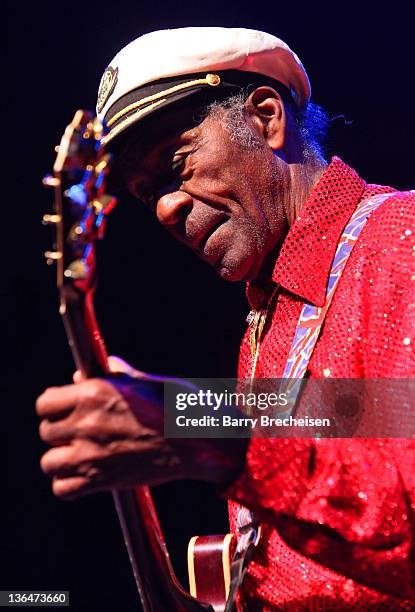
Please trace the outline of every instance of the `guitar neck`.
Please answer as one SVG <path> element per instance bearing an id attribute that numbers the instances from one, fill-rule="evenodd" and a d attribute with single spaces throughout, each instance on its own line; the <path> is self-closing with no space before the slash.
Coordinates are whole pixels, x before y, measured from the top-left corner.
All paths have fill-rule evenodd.
<path id="1" fill-rule="evenodd" d="M 149 488 L 145 486 L 140 486 L 130 490 L 112 490 L 112 494 L 140 599 L 143 612 L 159 612 L 164 609 L 173 612 L 212 612 L 211 606 L 200 602 L 183 589 L 175 576 Z M 81 296 L 73 286 L 63 285 L 61 289 L 61 298 L 60 311 L 76 366 L 85 378 L 104 376 L 109 373 L 107 355 L 102 337 L 96 319 L 93 304 L 93 290 Z"/>
<path id="2" fill-rule="evenodd" d="M 93 303 L 95 284 L 95 242 L 103 237 L 106 216 L 116 204 L 116 199 L 111 195 L 105 193 L 105 177 L 110 165 L 110 156 L 104 153 L 100 145 L 103 126 L 89 111 L 78 110 L 65 130 L 57 150 L 53 176 L 44 177 L 44 185 L 53 188 L 55 193 L 54 215 L 46 214 L 42 220 L 56 228 L 54 250 L 45 253 L 48 263 L 57 262 L 57 284 L 60 294 L 60 313 L 63 319 L 69 343 L 77 368 L 85 378 L 109 375 L 108 359 L 104 343 L 96 321 Z M 129 491 L 113 491 L 113 496 L 123 533 L 141 602 L 143 612 L 159 612 L 212 611 L 211 606 L 199 602 L 183 589 L 176 579 L 148 486 L 141 486 Z"/>
<path id="3" fill-rule="evenodd" d="M 81 372 L 84 378 L 100 377 L 109 373 L 108 360 L 103 340 L 96 321 L 93 305 L 93 291 L 91 290 L 85 295 L 81 295 L 72 285 L 64 285 L 60 291 L 60 311 L 64 324 L 69 344 L 77 370 Z"/>

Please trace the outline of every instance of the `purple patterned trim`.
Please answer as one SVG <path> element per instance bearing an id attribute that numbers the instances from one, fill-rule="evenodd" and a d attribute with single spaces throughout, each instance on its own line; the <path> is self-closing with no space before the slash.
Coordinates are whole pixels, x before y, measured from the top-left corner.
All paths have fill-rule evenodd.
<path id="1" fill-rule="evenodd" d="M 393 194 L 389 193 L 376 195 L 361 202 L 351 217 L 342 234 L 339 241 L 331 268 L 326 293 L 326 301 L 323 307 L 319 307 L 309 304 L 304 305 L 298 322 L 295 335 L 286 364 L 283 376 L 284 379 L 289 378 L 300 379 L 304 377 L 316 343 L 319 337 L 322 325 L 332 300 L 339 281 L 352 250 L 370 214 Z M 299 388 L 294 382 L 291 386 Z"/>

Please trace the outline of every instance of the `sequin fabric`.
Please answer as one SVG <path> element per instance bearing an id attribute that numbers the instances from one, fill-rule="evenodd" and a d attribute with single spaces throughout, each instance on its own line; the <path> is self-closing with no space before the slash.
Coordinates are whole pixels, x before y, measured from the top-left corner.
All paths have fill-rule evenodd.
<path id="1" fill-rule="evenodd" d="M 264 534 L 246 575 L 239 604 L 250 611 L 361 610 L 415 610 L 415 439 L 266 439 L 254 438 L 250 443 L 244 472 L 228 490 L 231 529 L 234 530 L 239 503 L 249 507 L 261 521 Z M 415 372 L 414 343 L 414 236 L 415 194 L 396 192 L 368 219 L 346 266 L 309 365 L 310 377 L 366 378 L 413 376 Z M 368 185 L 350 168 L 338 158 L 334 158 L 305 204 L 282 246 L 270 282 L 264 287 L 248 286 L 247 293 L 252 308 L 261 308 L 277 285 L 278 289 L 266 326 L 256 367 L 256 377 L 281 377 L 304 302 L 323 306 L 330 267 L 341 233 L 359 201 L 375 194 L 394 192 L 390 187 Z M 239 372 L 241 378 L 251 377 L 252 363 L 248 329 L 241 346 Z"/>

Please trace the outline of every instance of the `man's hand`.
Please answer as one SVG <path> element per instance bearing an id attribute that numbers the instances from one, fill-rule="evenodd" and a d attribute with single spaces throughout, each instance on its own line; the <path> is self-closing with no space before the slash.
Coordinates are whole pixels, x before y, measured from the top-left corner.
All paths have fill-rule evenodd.
<path id="1" fill-rule="evenodd" d="M 40 437 L 53 448 L 45 453 L 41 461 L 42 470 L 52 478 L 53 491 L 58 497 L 68 499 L 112 488 L 127 488 L 139 484 L 153 484 L 184 478 L 191 478 L 215 482 L 222 486 L 230 483 L 242 468 L 246 441 L 199 440 L 183 439 L 166 440 L 163 436 L 163 394 L 162 379 L 136 371 L 123 361 L 112 358 L 111 365 L 113 369 L 128 371 L 130 375 L 111 378 L 82 380 L 79 374 L 75 375 L 76 384 L 47 389 L 37 400 L 36 409 L 42 420 L 40 427 Z"/>

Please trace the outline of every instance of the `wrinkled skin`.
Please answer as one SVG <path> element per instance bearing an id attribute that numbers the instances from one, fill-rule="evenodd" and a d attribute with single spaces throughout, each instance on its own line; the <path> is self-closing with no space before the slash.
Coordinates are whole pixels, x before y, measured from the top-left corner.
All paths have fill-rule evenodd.
<path id="1" fill-rule="evenodd" d="M 43 455 L 41 465 L 43 472 L 52 478 L 53 493 L 61 498 L 68 499 L 111 488 L 127 488 L 137 484 L 149 483 L 154 484 L 182 478 L 195 478 L 226 484 L 235 474 L 243 460 L 244 441 L 230 441 L 226 440 L 226 453 L 223 441 L 183 440 L 168 440 L 163 439 L 162 379 L 135 370 L 119 358 L 110 357 L 110 366 L 114 372 L 126 373 L 108 380 L 91 379 L 83 380 L 79 373 L 75 374 L 75 384 L 47 389 L 37 400 L 37 411 L 42 420 L 40 426 L 40 436 L 52 448 Z M 176 380 L 179 387 L 188 391 L 185 381 Z M 229 442 L 234 452 L 229 454 Z"/>
<path id="2" fill-rule="evenodd" d="M 198 126 L 172 135 L 160 141 L 141 144 L 142 157 L 139 164 L 130 163 L 123 179 L 132 191 L 152 208 L 161 224 L 177 238 L 216 269 L 219 275 L 228 280 L 237 281 L 257 278 L 266 257 L 283 238 L 287 230 L 283 195 L 288 189 L 289 176 L 287 165 L 276 158 L 273 151 L 281 149 L 285 141 L 285 118 L 283 105 L 278 97 L 266 97 L 265 93 L 257 100 L 248 122 L 258 139 L 259 145 L 249 150 L 239 145 L 217 117 L 208 117 Z M 261 88 L 257 90 L 259 96 L 262 89 L 273 92 L 270 88 Z M 270 122 L 268 112 L 274 120 Z"/>
<path id="3" fill-rule="evenodd" d="M 263 145 L 249 152 L 234 141 L 218 119 L 207 118 L 198 126 L 160 138 L 141 148 L 139 164 L 126 164 L 124 175 L 129 188 L 152 207 L 160 222 L 175 236 L 216 269 L 219 275 L 228 280 L 251 280 L 259 277 L 271 252 L 275 250 L 287 232 L 286 195 L 291 194 L 290 169 L 283 152 L 291 148 L 286 133 L 284 106 L 278 94 L 267 86 L 253 92 L 247 102 L 248 122 Z M 243 468 L 246 441 L 190 440 L 167 440 L 163 438 L 163 410 L 157 388 L 161 381 L 135 370 L 120 360 L 116 360 L 113 370 L 132 374 L 131 378 L 80 381 L 78 374 L 76 384 L 46 390 L 37 400 L 41 438 L 52 448 L 45 453 L 41 461 L 42 470 L 51 477 L 54 494 L 62 498 L 72 498 L 102 490 L 127 487 L 139 483 L 154 483 L 183 478 L 196 478 L 227 486 Z M 273 151 L 281 152 L 277 159 Z"/>

